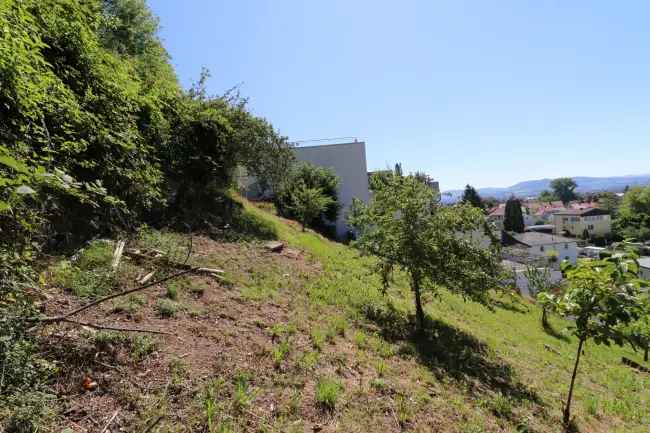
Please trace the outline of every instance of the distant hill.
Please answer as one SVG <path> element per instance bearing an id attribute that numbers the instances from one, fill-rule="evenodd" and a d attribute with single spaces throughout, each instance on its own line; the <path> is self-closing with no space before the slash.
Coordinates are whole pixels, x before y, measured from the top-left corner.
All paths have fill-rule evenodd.
<path id="1" fill-rule="evenodd" d="M 612 177 L 572 177 L 578 185 L 577 191 L 583 193 L 604 191 L 621 192 L 628 186 L 642 185 L 643 186 L 650 185 L 650 174 L 634 175 Z M 531 180 L 520 182 L 512 186 L 503 188 L 485 187 L 487 188 L 478 188 L 479 194 L 483 197 L 494 197 L 498 199 L 505 199 L 512 195 L 522 198 L 538 196 L 544 189 L 550 189 L 550 183 L 553 179 L 542 179 L 538 180 Z M 463 189 L 443 191 L 443 202 L 449 203 L 457 201 L 462 197 Z"/>

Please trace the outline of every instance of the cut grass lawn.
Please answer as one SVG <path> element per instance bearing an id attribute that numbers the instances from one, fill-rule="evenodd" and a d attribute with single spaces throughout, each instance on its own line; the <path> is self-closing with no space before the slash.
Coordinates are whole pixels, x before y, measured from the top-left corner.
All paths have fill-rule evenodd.
<path id="1" fill-rule="evenodd" d="M 220 431 L 245 432 L 370 432 L 434 431 L 450 433 L 511 432 L 555 433 L 561 431 L 561 410 L 566 394 L 577 343 L 561 331 L 570 324 L 552 316 L 552 329 L 543 330 L 540 324 L 541 311 L 534 305 L 505 296 L 494 311 L 442 291 L 440 298 L 427 303 L 427 332 L 413 334 L 412 300 L 406 279 L 398 274 L 396 284 L 384 297 L 379 279 L 371 272 L 372 259 L 360 257 L 356 251 L 309 231 L 303 233 L 298 225 L 244 202 L 248 213 L 271 229 L 296 252 L 268 253 L 259 242 L 219 243 L 197 235 L 191 264 L 225 269 L 229 284 L 190 276 L 178 285 L 175 297 L 163 286 L 146 294 L 148 303 L 132 300 L 142 326 L 153 326 L 179 335 L 131 338 L 132 361 L 111 360 L 118 370 L 108 370 L 112 378 L 100 384 L 102 394 L 78 397 L 98 421 L 120 407 L 120 427 L 127 431 L 144 431 L 158 416 L 164 416 L 153 432 Z M 585 349 L 574 400 L 575 422 L 581 433 L 647 433 L 650 422 L 650 376 L 620 364 L 622 355 L 644 363 L 630 348 L 602 347 L 590 343 Z M 171 251 L 173 245 L 185 245 L 183 235 L 151 231 L 140 241 Z M 163 302 L 178 308 L 174 297 L 181 298 L 186 311 L 201 311 L 197 315 L 179 314 L 171 321 L 160 308 Z M 85 360 L 84 371 L 108 368 Z M 183 288 L 202 286 L 201 297 Z M 55 427 L 69 427 L 64 414 Z M 146 374 L 135 388 L 128 381 Z M 121 339 L 109 333 L 105 340 Z M 99 311 L 91 319 L 103 319 Z"/>

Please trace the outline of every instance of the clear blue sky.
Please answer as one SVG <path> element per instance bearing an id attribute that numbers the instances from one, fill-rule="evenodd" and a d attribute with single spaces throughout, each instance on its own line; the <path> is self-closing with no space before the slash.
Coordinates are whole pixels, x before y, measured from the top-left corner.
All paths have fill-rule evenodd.
<path id="1" fill-rule="evenodd" d="M 216 95 L 239 83 L 254 112 L 270 120 L 281 133 L 293 140 L 354 135 L 367 142 L 368 169 L 384 168 L 400 160 L 406 171 L 424 170 L 441 182 L 441 189 L 459 188 L 468 183 L 478 186 L 507 186 L 522 180 L 569 175 L 617 175 L 650 173 L 650 1 L 493 1 L 227 0 L 148 0 L 161 22 L 161 36 L 183 85 L 189 86 L 199 75 L 202 65 L 212 71 L 208 89 Z"/>

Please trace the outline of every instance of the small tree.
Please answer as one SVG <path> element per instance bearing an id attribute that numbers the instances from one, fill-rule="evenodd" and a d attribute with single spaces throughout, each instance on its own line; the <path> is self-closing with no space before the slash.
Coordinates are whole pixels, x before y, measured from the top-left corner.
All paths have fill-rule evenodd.
<path id="1" fill-rule="evenodd" d="M 581 354 L 586 341 L 591 338 L 597 344 L 611 345 L 612 342 L 622 346 L 626 340 L 624 327 L 639 317 L 639 284 L 636 274 L 638 268 L 634 259 L 627 256 L 596 261 L 580 261 L 578 265 L 565 268 L 570 285 L 566 292 L 560 296 L 547 295 L 549 302 L 559 314 L 574 320 L 573 333 L 578 339 L 578 346 L 567 399 L 564 409 L 564 424 L 569 425 L 572 397 Z"/>
<path id="2" fill-rule="evenodd" d="M 483 303 L 488 303 L 488 289 L 498 287 L 500 271 L 498 255 L 494 249 L 484 249 L 462 234 L 484 229 L 485 219 L 480 210 L 467 205 L 458 205 L 450 207 L 441 206 L 436 192 L 412 176 L 400 177 L 394 176 L 382 188 L 375 191 L 369 206 L 355 199 L 348 222 L 358 231 L 358 239 L 354 245 L 364 253 L 374 255 L 379 259 L 378 270 L 381 274 L 385 290 L 389 284 L 393 269 L 400 268 L 408 274 L 414 297 L 418 331 L 424 329 L 424 315 L 421 296 L 424 290 L 434 291 L 442 285 L 454 292 Z"/>
<path id="3" fill-rule="evenodd" d="M 568 177 L 559 178 L 552 180 L 550 185 L 554 192 L 554 195 L 562 201 L 565 206 L 571 201 L 577 199 L 577 195 L 574 190 L 577 188 L 577 184 L 572 178 Z"/>
<path id="4" fill-rule="evenodd" d="M 650 338 L 650 294 L 646 294 L 642 301 L 642 305 L 640 315 L 640 317 L 630 325 L 627 331 L 630 341 L 635 349 L 638 345 L 644 353 L 643 358 L 645 362 L 649 362 Z"/>
<path id="5" fill-rule="evenodd" d="M 307 225 L 312 223 L 315 219 L 321 215 L 333 201 L 332 198 L 324 194 L 320 188 L 310 188 L 303 184 L 302 183 L 292 194 L 292 210 L 301 223 L 303 233 L 305 230 Z"/>
<path id="6" fill-rule="evenodd" d="M 484 209 L 484 205 L 482 200 L 475 188 L 468 184 L 465 188 L 461 201 L 468 204 L 480 209 Z"/>
<path id="7" fill-rule="evenodd" d="M 549 203 L 554 201 L 558 199 L 557 198 L 554 193 L 548 190 L 543 190 L 538 197 L 539 201 L 544 202 L 549 202 Z"/>
<path id="8" fill-rule="evenodd" d="M 504 221 L 504 230 L 516 232 L 520 233 L 524 232 L 524 222 L 523 215 L 521 207 L 521 203 L 517 198 L 511 197 L 506 203 Z"/>
<path id="9" fill-rule="evenodd" d="M 276 186 L 274 201 L 280 214 L 286 217 L 302 221 L 302 216 L 296 213 L 297 206 L 294 202 L 294 198 L 299 190 L 305 188 L 318 189 L 324 195 L 330 198 L 326 207 L 321 212 L 318 218 L 312 218 L 309 222 L 312 227 L 325 232 L 331 227 L 331 223 L 336 221 L 340 207 L 338 200 L 338 195 L 339 179 L 336 175 L 333 170 L 304 162 L 298 162 L 292 166 L 288 173 L 285 173 L 285 179 Z"/>
<path id="10" fill-rule="evenodd" d="M 541 267 L 534 264 L 527 266 L 524 272 L 524 275 L 528 281 L 528 286 L 532 296 L 539 300 L 542 307 L 542 313 L 541 320 L 542 324 L 545 328 L 549 326 L 548 321 L 549 304 L 545 302 L 546 296 L 550 294 L 553 287 L 553 283 L 551 277 L 551 272 L 550 268 L 545 266 Z"/>

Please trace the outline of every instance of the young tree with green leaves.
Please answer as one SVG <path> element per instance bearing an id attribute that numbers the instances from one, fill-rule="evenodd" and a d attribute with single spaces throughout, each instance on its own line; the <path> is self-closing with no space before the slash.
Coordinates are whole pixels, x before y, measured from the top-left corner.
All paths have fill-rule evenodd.
<path id="1" fill-rule="evenodd" d="M 551 269 L 547 266 L 538 266 L 537 264 L 527 265 L 524 274 L 528 282 L 528 285 L 531 296 L 538 298 L 543 293 L 551 293 L 551 290 L 554 286 L 551 277 Z M 542 314 L 541 318 L 542 326 L 546 328 L 549 326 L 548 319 L 549 306 L 545 303 L 541 303 L 542 309 Z"/>
<path id="2" fill-rule="evenodd" d="M 520 200 L 516 199 L 515 197 L 511 197 L 506 203 L 505 209 L 504 222 L 504 230 L 519 233 L 523 233 L 525 228 L 521 204 Z"/>
<path id="3" fill-rule="evenodd" d="M 303 184 L 296 188 L 292 193 L 292 210 L 302 224 L 302 231 L 304 232 L 307 225 L 311 224 L 313 220 L 321 215 L 333 201 L 331 197 L 324 194 L 320 188 L 311 188 Z"/>
<path id="4" fill-rule="evenodd" d="M 641 305 L 639 288 L 640 282 L 637 277 L 638 267 L 634 256 L 619 256 L 598 261 L 580 261 L 576 266 L 564 264 L 563 269 L 569 281 L 570 285 L 564 294 L 556 296 L 546 292 L 540 294 L 540 299 L 561 315 L 573 321 L 572 332 L 578 339 L 578 346 L 563 418 L 565 425 L 569 426 L 573 392 L 581 355 L 585 342 L 591 339 L 597 344 L 612 344 L 623 345 L 627 340 L 625 327 L 639 318 Z"/>
<path id="5" fill-rule="evenodd" d="M 575 191 L 577 187 L 577 183 L 573 179 L 569 177 L 565 177 L 552 180 L 550 184 L 555 196 L 561 200 L 564 205 L 566 205 L 573 200 L 577 199 L 577 195 Z"/>
<path id="6" fill-rule="evenodd" d="M 480 196 L 474 187 L 468 184 L 465 188 L 461 201 L 479 209 L 484 209 L 484 205 L 482 200 Z"/>
<path id="7" fill-rule="evenodd" d="M 453 292 L 482 303 L 489 303 L 488 290 L 500 286 L 500 261 L 495 247 L 486 250 L 473 242 L 468 234 L 485 228 L 485 217 L 479 209 L 463 204 L 445 208 L 439 203 L 439 194 L 412 176 L 399 177 L 395 176 L 388 179 L 381 189 L 375 191 L 371 202 L 367 205 L 358 200 L 354 200 L 349 219 L 351 226 L 357 230 L 358 238 L 354 245 L 364 253 L 378 257 L 378 270 L 381 274 L 385 289 L 389 287 L 393 270 L 399 268 L 408 274 L 414 298 L 418 331 L 423 330 L 425 321 L 422 303 L 422 291 L 434 291 L 443 286 Z"/>

